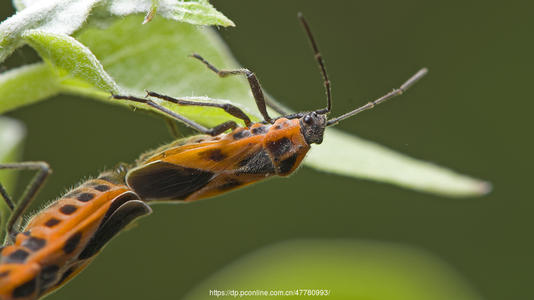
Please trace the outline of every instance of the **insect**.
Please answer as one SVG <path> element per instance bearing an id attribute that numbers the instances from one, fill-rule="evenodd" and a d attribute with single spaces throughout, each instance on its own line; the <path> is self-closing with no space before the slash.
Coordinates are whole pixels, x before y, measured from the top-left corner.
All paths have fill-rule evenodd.
<path id="1" fill-rule="evenodd" d="M 11 211 L 11 215 L 6 224 L 5 243 L 0 252 L 0 299 L 36 299 L 60 287 L 86 267 L 100 250 L 127 225 L 139 217 L 150 214 L 150 202 L 168 200 L 191 201 L 215 196 L 275 175 L 286 176 L 294 172 L 301 163 L 311 146 L 322 142 L 325 129 L 402 93 L 427 73 L 426 69 L 420 70 L 397 89 L 363 106 L 335 118 L 328 118 L 332 105 L 330 84 L 322 58 L 306 20 L 298 15 L 310 41 L 323 77 L 326 93 L 327 107 L 313 111 L 290 114 L 265 98 L 258 80 L 254 73 L 247 69 L 229 70 L 219 70 L 198 54 L 192 55 L 219 76 L 245 75 L 250 85 L 255 101 L 264 121 L 255 123 L 239 108 L 230 104 L 209 103 L 174 98 L 154 92 L 147 92 L 147 96 L 182 105 L 190 105 L 216 107 L 243 121 L 245 126 L 241 127 L 233 121 L 228 121 L 212 128 L 207 128 L 168 109 L 149 98 L 120 95 L 112 95 L 114 99 L 135 101 L 146 104 L 198 131 L 202 134 L 179 140 L 144 154 L 133 164 L 120 166 L 114 170 L 102 173 L 98 178 L 86 181 L 36 214 L 24 225 L 22 216 L 50 172 L 49 166 L 43 162 L 31 162 L 0 165 L 0 169 L 36 170 L 36 175 L 16 205 L 0 183 L 0 194 Z M 267 112 L 268 106 L 283 116 L 272 118 Z"/>
<path id="2" fill-rule="evenodd" d="M 421 69 L 397 89 L 363 106 L 335 118 L 328 118 L 332 105 L 330 84 L 322 57 L 306 20 L 299 13 L 299 18 L 309 39 L 324 81 L 328 106 L 313 111 L 290 114 L 265 98 L 256 75 L 248 69 L 220 70 L 196 53 L 192 55 L 220 77 L 243 75 L 247 78 L 257 106 L 265 121 L 253 124 L 249 117 L 239 108 L 230 104 L 207 103 L 175 98 L 150 91 L 145 98 L 123 95 L 112 95 L 113 99 L 133 101 L 146 104 L 198 131 L 202 134 L 184 140 L 180 140 L 143 155 L 134 167 L 128 171 L 125 178 L 126 184 L 146 201 L 173 200 L 191 201 L 214 196 L 261 180 L 274 175 L 287 176 L 296 170 L 309 150 L 311 144 L 321 144 L 326 127 L 333 126 L 346 119 L 401 94 L 427 73 L 427 69 Z M 244 122 L 245 128 L 230 120 L 212 128 L 207 128 L 168 109 L 147 97 L 156 98 L 179 105 L 209 106 L 219 108 Z M 267 113 L 267 106 L 280 113 L 281 117 L 273 118 Z"/>
<path id="3" fill-rule="evenodd" d="M 89 264 L 94 257 L 110 239 L 136 218 L 150 213 L 151 209 L 132 191 L 123 182 L 120 170 L 102 173 L 98 178 L 86 181 L 32 217 L 21 231 L 16 229 L 26 208 L 44 182 L 50 171 L 48 164 L 41 162 L 25 162 L 0 165 L 0 169 L 21 169 L 38 170 L 37 174 L 16 206 L 0 184 L 0 190 L 7 205 L 13 212 L 7 223 L 6 236 L 7 243 L 0 252 L 0 299 L 36 299 L 60 287 Z"/>

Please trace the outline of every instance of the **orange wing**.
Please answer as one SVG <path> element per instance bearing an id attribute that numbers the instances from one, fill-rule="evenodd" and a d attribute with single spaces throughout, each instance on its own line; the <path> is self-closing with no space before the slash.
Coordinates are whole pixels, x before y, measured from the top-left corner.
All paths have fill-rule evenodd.
<path id="1" fill-rule="evenodd" d="M 156 154 L 143 162 L 137 167 L 129 171 L 126 177 L 126 181 L 130 187 L 138 193 L 142 199 L 151 200 L 193 200 L 188 197 L 200 190 L 222 174 L 232 174 L 242 172 L 247 164 L 253 165 L 252 160 L 262 152 L 262 136 L 253 136 L 236 140 L 231 133 L 217 140 L 209 140 L 170 148 Z M 264 155 L 263 163 L 268 167 L 271 163 L 267 155 Z M 257 170 L 257 173 L 263 173 L 261 178 L 265 178 L 265 172 Z"/>
<path id="2" fill-rule="evenodd" d="M 188 139 L 186 143 L 176 143 L 156 150 L 153 155 L 138 163 L 138 166 L 129 171 L 126 177 L 127 184 L 145 200 L 184 200 L 188 201 L 215 196 L 233 189 L 247 185 L 274 175 L 288 175 L 296 169 L 305 155 L 309 148 L 302 137 L 297 120 L 278 119 L 273 125 L 254 124 L 251 128 L 239 128 L 228 134 L 212 137 L 201 136 Z"/>

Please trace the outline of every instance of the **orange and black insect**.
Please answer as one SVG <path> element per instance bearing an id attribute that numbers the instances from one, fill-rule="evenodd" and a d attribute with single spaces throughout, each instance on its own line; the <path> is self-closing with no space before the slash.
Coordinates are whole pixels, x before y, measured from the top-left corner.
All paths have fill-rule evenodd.
<path id="1" fill-rule="evenodd" d="M 123 175 L 120 168 L 116 171 L 103 173 L 99 178 L 86 181 L 32 217 L 21 230 L 17 229 L 22 221 L 21 217 L 50 172 L 48 164 L 41 162 L 26 162 L 0 165 L 0 169 L 21 169 L 38 170 L 37 174 L 16 206 L 4 189 L 0 184 L 0 190 L 5 201 L 12 212 L 7 224 L 6 237 L 6 245 L 0 250 L 0 299 L 37 299 L 61 286 L 88 265 L 95 256 L 110 239 L 136 218 L 150 213 L 151 209 L 132 191 L 123 182 Z"/>
<path id="2" fill-rule="evenodd" d="M 328 107 L 309 112 L 289 114 L 265 99 L 260 85 L 254 73 L 246 69 L 230 70 L 219 70 L 198 55 L 192 55 L 221 77 L 233 75 L 245 75 L 248 80 L 258 108 L 265 121 L 255 123 L 239 108 L 230 104 L 209 103 L 178 99 L 148 91 L 148 96 L 183 105 L 211 106 L 223 109 L 231 115 L 243 120 L 245 127 L 240 127 L 232 120 L 211 128 L 206 128 L 197 123 L 169 110 L 150 99 L 130 96 L 112 95 L 116 99 L 123 99 L 144 103 L 199 131 L 202 135 L 179 140 L 142 155 L 135 164 L 129 166 L 123 165 L 115 170 L 102 173 L 97 179 L 86 181 L 35 215 L 24 225 L 22 215 L 51 171 L 45 162 L 31 162 L 0 165 L 0 169 L 26 169 L 39 171 L 16 206 L 0 183 L 0 194 L 12 212 L 6 226 L 6 235 L 4 245 L 0 252 L 0 299 L 36 299 L 61 286 L 88 265 L 106 243 L 132 221 L 152 211 L 146 202 L 162 200 L 175 200 L 190 201 L 214 196 L 255 182 L 274 175 L 287 176 L 296 170 L 312 145 L 322 143 L 325 128 L 370 108 L 400 94 L 427 73 L 423 68 L 398 88 L 382 97 L 339 117 L 328 119 L 327 115 L 331 110 L 331 98 L 330 85 L 322 58 L 305 20 L 299 16 L 309 38 L 324 79 Z M 283 116 L 271 119 L 267 111 L 267 105 Z"/>
<path id="3" fill-rule="evenodd" d="M 325 128 L 370 108 L 402 93 L 427 73 L 426 69 L 420 70 L 397 89 L 361 107 L 335 118 L 327 119 L 332 106 L 330 85 L 323 60 L 307 23 L 303 17 L 298 15 L 310 41 L 323 77 L 326 91 L 327 107 L 315 111 L 290 114 L 266 100 L 258 80 L 254 73 L 247 69 L 227 70 L 220 70 L 197 54 L 192 55 L 219 76 L 243 75 L 247 78 L 258 108 L 265 121 L 255 123 L 239 108 L 230 104 L 207 103 L 174 98 L 154 92 L 148 91 L 146 99 L 132 96 L 113 95 L 114 99 L 135 101 L 146 104 L 204 134 L 175 142 L 143 155 L 126 175 L 126 184 L 145 200 L 181 200 L 190 201 L 213 196 L 250 184 L 274 175 L 287 176 L 296 170 L 312 145 L 322 143 Z M 148 97 L 157 98 L 180 105 L 189 105 L 217 107 L 242 120 L 246 127 L 239 127 L 234 121 L 228 121 L 212 128 L 207 128 L 164 107 Z M 267 111 L 267 106 L 280 113 L 281 117 L 271 118 Z"/>

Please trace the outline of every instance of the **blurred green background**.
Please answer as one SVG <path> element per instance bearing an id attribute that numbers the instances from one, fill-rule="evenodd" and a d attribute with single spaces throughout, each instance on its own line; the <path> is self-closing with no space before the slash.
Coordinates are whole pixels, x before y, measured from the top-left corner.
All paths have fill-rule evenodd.
<path id="1" fill-rule="evenodd" d="M 308 19 L 322 51 L 333 86 L 335 113 L 344 112 L 395 87 L 420 67 L 429 67 L 430 74 L 405 96 L 360 117 L 343 123 L 339 128 L 421 159 L 425 159 L 492 182 L 495 190 L 487 197 L 469 199 L 450 199 L 401 189 L 393 186 L 335 176 L 304 168 L 289 179 L 276 179 L 216 198 L 187 205 L 156 205 L 153 215 L 138 222 L 138 226 L 115 239 L 88 269 L 49 299 L 179 299 L 206 278 L 245 254 L 276 242 L 297 238 L 360 239 L 397 243 L 422 249 L 439 257 L 460 273 L 469 284 L 485 299 L 532 298 L 534 293 L 530 287 L 534 273 L 533 244 L 531 236 L 533 202 L 529 201 L 533 145 L 529 140 L 533 105 L 530 87 L 532 75 L 534 44 L 532 37 L 534 3 L 525 1 L 303 1 L 218 1 L 211 2 L 237 24 L 236 28 L 221 28 L 220 32 L 241 64 L 255 71 L 268 92 L 297 111 L 324 105 L 322 84 L 308 44 L 296 19 L 296 13 L 301 10 Z M 84 178 L 122 161 L 132 161 L 142 152 L 171 140 L 164 122 L 151 116 L 89 100 L 63 96 L 9 113 L 26 124 L 28 135 L 23 156 L 24 160 L 46 160 L 55 171 L 38 197 L 48 202 Z M 37 60 L 32 51 L 17 51 L 7 63 L 8 67 Z M 13 14 L 10 1 L 3 1 L 0 5 L 1 20 Z"/>

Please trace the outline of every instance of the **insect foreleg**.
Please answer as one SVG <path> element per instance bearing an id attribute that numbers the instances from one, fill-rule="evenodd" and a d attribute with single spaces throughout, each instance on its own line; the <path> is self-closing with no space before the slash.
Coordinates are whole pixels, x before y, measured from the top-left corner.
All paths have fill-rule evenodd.
<path id="1" fill-rule="evenodd" d="M 0 169 L 30 170 L 36 170 L 37 173 L 28 185 L 20 200 L 15 204 L 10 200 L 6 193 L 1 193 L 6 203 L 10 206 L 9 202 L 11 202 L 12 212 L 6 225 L 6 231 L 8 238 L 12 240 L 17 234 L 15 226 L 21 217 L 44 183 L 47 177 L 52 172 L 47 162 L 37 161 L 35 162 L 24 162 L 16 163 L 0 164 Z"/>

